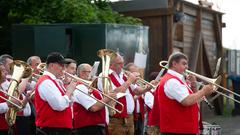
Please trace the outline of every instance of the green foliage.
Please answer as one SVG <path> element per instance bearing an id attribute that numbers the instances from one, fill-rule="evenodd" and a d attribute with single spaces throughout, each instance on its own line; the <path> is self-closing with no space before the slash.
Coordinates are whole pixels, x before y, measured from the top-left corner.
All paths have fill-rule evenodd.
<path id="1" fill-rule="evenodd" d="M 107 0 L 2 0 L 6 1 L 7 5 L 10 5 L 8 16 L 11 21 L 15 23 L 35 24 L 50 23 L 112 23 L 133 24 L 137 24 L 141 25 L 141 20 L 136 18 L 130 17 L 126 17 L 112 10 L 109 4 L 110 2 Z"/>

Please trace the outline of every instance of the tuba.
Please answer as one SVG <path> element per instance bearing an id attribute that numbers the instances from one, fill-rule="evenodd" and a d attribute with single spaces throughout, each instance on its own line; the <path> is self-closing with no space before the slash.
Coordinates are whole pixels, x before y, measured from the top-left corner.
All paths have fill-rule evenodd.
<path id="1" fill-rule="evenodd" d="M 102 60 L 102 74 L 101 79 L 102 77 L 102 83 L 103 93 L 105 94 L 109 94 L 107 93 L 113 92 L 112 89 L 112 85 L 111 81 L 108 76 L 109 74 L 110 63 L 112 59 L 114 59 L 117 55 L 113 50 L 107 49 L 102 49 L 97 52 L 98 58 L 99 56 Z M 111 109 L 110 108 L 109 112 L 111 116 L 115 114 L 116 112 L 115 110 Z M 115 106 L 116 104 L 116 103 L 111 101 L 109 104 L 112 106 Z"/>
<path id="2" fill-rule="evenodd" d="M 18 90 L 18 86 L 22 78 L 27 78 L 31 76 L 32 72 L 32 70 L 30 66 L 24 62 L 19 60 L 15 60 L 10 66 L 10 69 L 12 76 L 10 84 L 8 88 L 8 100 L 10 101 L 14 100 L 19 99 L 20 96 L 20 94 Z M 21 108 L 11 107 L 9 109 L 6 113 L 5 116 L 5 118 L 9 126 L 11 126 L 15 123 L 16 119 L 17 111 L 19 111 L 19 109 L 23 109 L 25 105 L 21 104 Z M 17 100 L 19 101 L 21 100 Z"/>

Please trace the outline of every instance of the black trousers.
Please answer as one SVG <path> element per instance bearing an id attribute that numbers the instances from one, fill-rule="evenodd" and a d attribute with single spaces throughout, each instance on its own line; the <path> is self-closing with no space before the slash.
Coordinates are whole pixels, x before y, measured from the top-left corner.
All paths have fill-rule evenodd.
<path id="1" fill-rule="evenodd" d="M 8 135 L 8 130 L 0 130 L 0 135 Z"/>
<path id="2" fill-rule="evenodd" d="M 36 130 L 36 135 L 71 135 L 71 129 L 65 128 L 41 128 L 37 127 Z"/>
<path id="3" fill-rule="evenodd" d="M 105 128 L 106 127 L 100 126 L 85 126 L 87 127 L 78 128 L 73 130 L 73 135 L 106 135 Z"/>
<path id="4" fill-rule="evenodd" d="M 139 112 L 137 115 L 137 119 L 138 120 L 134 121 L 134 135 L 142 135 L 143 133 L 143 123 L 144 125 L 141 114 Z"/>
<path id="5" fill-rule="evenodd" d="M 197 135 L 195 134 L 183 134 L 171 133 L 161 133 L 161 135 Z"/>
<path id="6" fill-rule="evenodd" d="M 18 135 L 31 135 L 30 132 L 29 124 L 30 118 L 30 117 L 21 116 L 17 116 L 16 119 L 16 129 L 15 133 Z"/>

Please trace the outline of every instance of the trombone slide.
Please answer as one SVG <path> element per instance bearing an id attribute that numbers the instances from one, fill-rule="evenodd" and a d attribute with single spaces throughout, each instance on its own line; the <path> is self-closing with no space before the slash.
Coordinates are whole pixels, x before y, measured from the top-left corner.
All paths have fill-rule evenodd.
<path id="1" fill-rule="evenodd" d="M 103 96 L 107 96 L 106 97 L 111 99 L 111 100 L 115 102 L 121 106 L 121 110 L 119 110 L 111 106 L 106 103 L 104 103 L 104 102 L 89 95 L 85 93 L 79 89 L 78 90 L 91 97 L 92 98 L 93 98 L 97 101 L 103 104 L 119 113 L 121 113 L 123 111 L 124 107 L 124 105 L 120 102 L 106 94 L 100 91 L 100 92 Z M 99 90 L 89 85 L 92 85 L 88 83 L 90 82 L 89 81 L 82 79 L 71 74 L 65 71 L 64 70 L 64 74 L 65 74 L 75 80 L 80 82 L 88 88 L 90 89 L 99 91 Z"/>
<path id="2" fill-rule="evenodd" d="M 230 99 L 240 104 L 240 101 L 237 100 L 231 97 L 226 94 L 225 94 L 222 92 L 216 90 L 219 88 L 228 92 L 238 97 L 240 97 L 240 95 L 226 88 L 219 85 L 219 84 L 221 80 L 221 76 L 219 76 L 215 79 L 213 79 L 200 75 L 189 70 L 186 70 L 186 73 L 194 75 L 195 77 L 202 80 L 215 86 L 214 90 L 219 94 L 223 95 L 221 96 L 225 96 L 225 97 Z M 160 61 L 159 64 L 162 67 L 168 69 L 168 67 L 165 67 L 167 66 L 163 64 L 168 64 L 168 61 Z"/>

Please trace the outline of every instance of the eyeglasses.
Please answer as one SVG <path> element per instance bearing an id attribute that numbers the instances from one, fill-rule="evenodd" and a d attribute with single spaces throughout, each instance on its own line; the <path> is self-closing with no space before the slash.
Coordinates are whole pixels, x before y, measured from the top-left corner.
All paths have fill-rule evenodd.
<path id="1" fill-rule="evenodd" d="M 92 71 L 83 71 L 81 72 L 86 72 L 90 73 Z"/>

